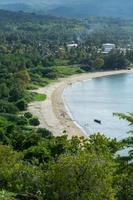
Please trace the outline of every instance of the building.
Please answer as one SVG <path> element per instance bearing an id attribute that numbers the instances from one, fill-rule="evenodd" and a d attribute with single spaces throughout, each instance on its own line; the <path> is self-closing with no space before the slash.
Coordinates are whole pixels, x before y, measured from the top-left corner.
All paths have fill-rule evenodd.
<path id="1" fill-rule="evenodd" d="M 116 48 L 116 45 L 115 44 L 107 43 L 105 44 L 103 44 L 102 48 L 103 46 L 103 53 L 106 54 L 107 54 L 112 50 Z"/>
<path id="2" fill-rule="evenodd" d="M 70 49 L 79 47 L 78 46 L 78 44 L 77 43 L 73 43 L 71 44 L 67 44 L 67 48 Z"/>

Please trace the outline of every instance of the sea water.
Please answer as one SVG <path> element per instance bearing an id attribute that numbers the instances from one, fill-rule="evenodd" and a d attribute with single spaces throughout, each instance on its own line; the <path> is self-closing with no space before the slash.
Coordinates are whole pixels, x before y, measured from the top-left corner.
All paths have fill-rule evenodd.
<path id="1" fill-rule="evenodd" d="M 124 113 L 133 112 L 133 73 L 129 74 L 122 74 L 103 77 L 97 78 L 89 80 L 78 82 L 70 86 L 64 91 L 63 96 L 66 106 L 69 111 L 71 115 L 72 120 L 78 123 L 84 130 L 88 135 L 99 132 L 104 134 L 108 137 L 112 138 L 116 138 L 119 140 L 127 137 L 128 136 L 127 132 L 131 129 L 126 121 L 122 120 L 115 116 L 113 116 L 113 113 Z M 95 119 L 100 120 L 102 124 L 99 124 L 94 121 Z"/>

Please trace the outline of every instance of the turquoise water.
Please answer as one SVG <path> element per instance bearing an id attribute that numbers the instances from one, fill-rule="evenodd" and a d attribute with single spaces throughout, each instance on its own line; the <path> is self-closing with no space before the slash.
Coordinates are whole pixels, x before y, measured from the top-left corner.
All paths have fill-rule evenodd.
<path id="1" fill-rule="evenodd" d="M 129 112 L 133 112 L 133 73 L 131 74 L 126 74 L 116 75 L 89 80 L 76 83 L 69 87 L 64 91 L 63 96 L 65 103 L 73 120 L 79 124 L 85 131 L 88 135 L 99 132 L 102 133 L 111 138 L 115 138 L 120 139 L 124 138 L 128 136 L 126 132 L 131 129 L 126 121 L 120 120 L 116 117 L 112 117 L 114 112 L 120 112 L 124 113 Z M 94 123 L 94 119 L 101 120 L 101 124 Z"/>

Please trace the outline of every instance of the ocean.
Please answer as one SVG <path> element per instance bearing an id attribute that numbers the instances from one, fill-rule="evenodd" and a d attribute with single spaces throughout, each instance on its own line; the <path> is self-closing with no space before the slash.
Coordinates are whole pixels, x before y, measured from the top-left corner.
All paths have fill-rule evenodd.
<path id="1" fill-rule="evenodd" d="M 116 138 L 119 140 L 127 137 L 128 136 L 127 132 L 131 129 L 126 121 L 122 120 L 115 116 L 113 116 L 113 113 L 124 113 L 133 112 L 133 73 L 129 74 L 122 74 L 103 77 L 88 80 L 84 81 L 78 82 L 70 86 L 64 91 L 63 96 L 65 104 L 68 110 L 73 121 L 74 121 L 78 124 L 83 128 L 87 135 L 89 135 L 100 132 L 100 133 L 104 134 L 108 137 L 112 138 Z M 95 122 L 94 120 L 98 120 L 101 121 L 101 124 Z"/>

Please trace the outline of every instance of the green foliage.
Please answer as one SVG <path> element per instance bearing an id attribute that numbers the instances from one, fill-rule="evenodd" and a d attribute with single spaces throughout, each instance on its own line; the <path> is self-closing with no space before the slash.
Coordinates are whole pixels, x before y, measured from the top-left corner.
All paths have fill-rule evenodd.
<path id="1" fill-rule="evenodd" d="M 16 104 L 17 108 L 21 111 L 25 111 L 26 110 L 28 105 L 27 104 L 25 100 L 21 99 L 20 100 L 16 102 Z"/>
<path id="2" fill-rule="evenodd" d="M 105 70 L 107 66 L 108 69 L 118 69 L 127 68 L 129 65 L 129 61 L 127 60 L 125 55 L 118 50 L 114 51 L 111 51 L 105 58 L 105 63 L 104 68 Z"/>
<path id="3" fill-rule="evenodd" d="M 104 62 L 103 58 L 96 58 L 96 59 L 93 64 L 92 64 L 94 68 L 96 68 L 98 70 L 102 67 L 104 66 Z"/>
<path id="4" fill-rule="evenodd" d="M 107 199 L 112 200 L 116 198 L 114 196 L 115 192 L 112 186 L 112 175 L 114 171 L 114 163 L 106 156 L 102 155 L 98 155 L 98 157 L 94 152 L 93 154 L 82 152 L 83 153 L 79 153 L 75 156 L 67 155 L 61 156 L 61 157 L 58 162 L 50 166 L 50 168 L 46 174 L 46 199 L 70 199 L 74 200 L 78 199 L 82 200 L 86 199 L 91 200 L 100 200 Z"/>
<path id="5" fill-rule="evenodd" d="M 23 116 L 21 116 L 17 119 L 16 123 L 17 125 L 22 126 L 27 125 L 28 124 L 28 120 Z"/>
<path id="6" fill-rule="evenodd" d="M 1 190 L 3 191 L 0 191 L 0 199 L 3 200 L 15 200 L 15 194 L 9 192 L 5 190 Z"/>
<path id="7" fill-rule="evenodd" d="M 0 100 L 0 112 L 3 113 L 17 113 L 18 111 L 17 107 L 12 103 L 10 102 L 8 102 L 4 100 Z"/>
<path id="8" fill-rule="evenodd" d="M 29 161 L 29 163 L 32 159 L 33 161 L 35 160 L 39 162 L 37 163 L 44 163 L 49 161 L 51 157 L 49 150 L 48 150 L 45 142 L 40 142 L 37 146 L 33 146 L 27 149 L 24 153 L 24 159 Z"/>
<path id="9" fill-rule="evenodd" d="M 130 126 L 131 126 L 131 131 L 128 133 L 132 135 L 122 141 L 125 147 L 128 148 L 126 147 L 130 148 L 129 152 L 127 156 L 122 156 L 117 160 L 120 160 L 120 165 L 118 170 L 118 174 L 122 175 L 121 176 L 121 181 L 119 183 L 118 198 L 118 199 L 123 200 L 123 199 L 127 199 L 131 200 L 133 197 L 133 135 L 132 137 L 133 131 L 133 113 L 124 114 L 122 113 L 115 113 L 114 115 L 119 117 L 119 118 L 123 120 L 127 120 L 128 121 Z"/>
<path id="10" fill-rule="evenodd" d="M 81 67 L 75 66 L 57 66 L 59 67 L 54 67 L 54 70 L 56 70 L 56 74 L 57 73 L 59 77 L 63 77 L 71 75 L 78 73 L 82 73 L 83 71 L 79 68 Z"/>
<path id="11" fill-rule="evenodd" d="M 133 159 L 133 148 L 132 150 L 133 146 L 133 138 L 132 133 L 133 135 L 133 130 L 132 130 L 127 133 L 131 134 L 132 135 L 127 138 L 123 140 L 123 144 L 124 143 L 126 147 L 131 148 L 129 152 L 129 156 L 128 159 L 131 160 Z M 114 115 L 119 117 L 119 118 L 123 120 L 127 120 L 128 121 L 130 126 L 131 126 L 132 129 L 133 127 L 133 113 L 124 114 L 122 113 L 114 113 Z"/>
<path id="12" fill-rule="evenodd" d="M 67 136 L 58 137 L 54 137 L 50 131 L 42 128 L 34 127 L 40 124 L 39 120 L 30 113 L 26 112 L 23 114 L 18 111 L 26 111 L 27 105 L 30 101 L 44 101 L 47 95 L 34 93 L 27 90 L 39 86 L 44 86 L 54 81 L 59 78 L 87 71 L 118 69 L 126 68 L 129 64 L 133 62 L 133 52 L 130 48 L 124 55 L 118 48 L 107 55 L 102 55 L 98 49 L 106 42 L 110 41 L 122 47 L 131 42 L 133 37 L 132 25 L 131 21 L 122 21 L 113 19 L 99 18 L 94 18 L 82 20 L 73 20 L 58 18 L 47 16 L 39 16 L 21 12 L 17 13 L 13 13 L 5 11 L 0 11 L 0 110 L 0 189 L 1 187 L 0 198 L 2 194 L 6 200 L 15 198 L 11 196 L 15 194 L 17 199 L 35 199 L 40 200 L 44 199 L 51 200 L 75 199 L 82 200 L 86 199 L 91 200 L 104 200 L 102 199 L 114 200 L 133 199 L 132 188 L 132 146 L 133 142 L 132 135 L 125 140 L 121 142 L 107 138 L 99 133 L 91 136 L 87 139 L 83 138 L 74 137 L 68 140 Z M 116 152 L 124 147 L 131 147 L 128 157 L 117 157 Z M 117 114 L 120 118 L 128 120 L 132 128 L 133 122 L 133 115 Z M 72 42 L 73 41 L 78 42 L 78 48 L 67 49 L 67 44 Z M 122 31 L 125 26 L 128 31 Z M 131 129 L 130 134 L 133 133 Z"/>
<path id="13" fill-rule="evenodd" d="M 127 120 L 130 124 L 128 125 L 133 126 L 133 113 L 126 114 L 122 113 L 114 113 L 114 115 L 119 117 L 120 119 Z"/>
<path id="14" fill-rule="evenodd" d="M 3 84 L 0 84 L 0 98 L 6 98 L 7 97 L 8 99 L 9 94 L 9 90 L 6 84 L 5 83 L 1 83 Z"/>
<path id="15" fill-rule="evenodd" d="M 37 117 L 34 117 L 29 120 L 30 125 L 35 126 L 39 126 L 40 123 Z"/>
<path id="16" fill-rule="evenodd" d="M 45 94 L 33 93 L 32 92 L 33 97 L 33 101 L 42 101 L 46 100 L 47 96 Z"/>
<path id="17" fill-rule="evenodd" d="M 127 167 L 129 168 L 125 167 L 124 171 L 125 169 L 124 173 L 122 170 L 121 175 L 122 173 L 121 177 L 122 177 L 120 182 L 119 183 L 118 188 L 119 186 L 119 189 L 117 195 L 118 199 L 121 200 L 125 199 L 132 200 L 133 198 L 133 166 L 128 167 L 130 166 Z"/>
<path id="18" fill-rule="evenodd" d="M 23 131 L 9 125 L 2 117 L 0 123 L 0 128 L 4 126 L 8 131 L 6 135 L 10 141 L 10 145 L 12 145 L 14 149 L 21 151 L 21 153 L 17 153 L 7 146 L 0 146 L 0 157 L 1 162 L 0 166 L 0 170 L 2 174 L 0 183 L 2 184 L 2 188 L 20 194 L 19 196 L 27 196 L 28 194 L 37 196 L 37 198 L 52 199 L 88 199 L 93 200 L 106 198 L 111 200 L 115 198 L 115 194 L 121 200 L 124 195 L 131 196 L 131 180 L 129 175 L 131 175 L 131 167 L 127 169 L 126 165 L 118 161 L 114 160 L 114 155 L 117 150 L 121 148 L 121 145 L 115 140 L 108 139 L 104 136 L 99 134 L 94 135 L 87 139 L 75 137 L 68 141 L 67 136 L 57 137 L 53 137 L 49 131 L 44 129 L 37 129 L 37 133 L 27 132 L 28 128 Z M 126 188 L 124 186 L 125 180 L 128 180 L 126 186 Z M 123 172 L 123 166 L 125 169 Z M 117 173 L 117 179 L 115 178 Z M 118 190 L 117 194 L 115 190 Z M 127 187 L 128 189 L 125 193 Z M 4 156 L 4 159 L 1 159 Z"/>
<path id="19" fill-rule="evenodd" d="M 41 188 L 39 183 L 42 179 L 43 178 L 43 174 L 38 170 L 37 169 L 32 167 L 33 166 L 29 166 L 21 160 L 21 154 L 15 152 L 9 147 L 0 145 L 0 180 L 1 188 L 6 188 L 10 190 L 11 191 L 20 192 L 24 193 L 23 192 L 27 193 L 27 191 L 30 193 L 36 194 L 40 192 Z"/>
<path id="20" fill-rule="evenodd" d="M 104 153 L 108 154 L 109 153 L 114 154 L 119 150 L 123 148 L 123 145 L 115 139 L 112 139 L 108 138 L 105 136 L 99 133 L 93 135 L 91 135 L 87 141 L 86 144 L 86 148 L 90 151 L 96 151 L 98 153 Z"/>
<path id="21" fill-rule="evenodd" d="M 38 128 L 37 133 L 40 137 L 45 138 L 51 138 L 52 137 L 52 133 L 48 130 L 44 128 Z"/>
<path id="22" fill-rule="evenodd" d="M 24 115 L 27 119 L 31 119 L 33 116 L 30 112 L 26 112 Z"/>

